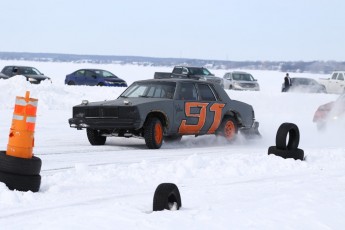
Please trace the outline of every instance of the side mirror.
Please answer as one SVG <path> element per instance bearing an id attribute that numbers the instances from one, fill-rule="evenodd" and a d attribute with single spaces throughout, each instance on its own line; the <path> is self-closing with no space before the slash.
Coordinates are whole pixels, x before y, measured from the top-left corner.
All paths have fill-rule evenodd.
<path id="1" fill-rule="evenodd" d="M 92 75 L 92 76 L 95 80 L 97 77 L 96 75 Z"/>

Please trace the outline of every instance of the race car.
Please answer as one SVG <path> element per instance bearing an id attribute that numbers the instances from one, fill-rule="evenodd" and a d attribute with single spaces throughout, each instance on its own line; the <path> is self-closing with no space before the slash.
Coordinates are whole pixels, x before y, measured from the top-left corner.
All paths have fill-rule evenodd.
<path id="1" fill-rule="evenodd" d="M 176 141 L 180 141 L 183 135 L 219 135 L 225 137 L 226 140 L 233 141 L 239 131 L 248 136 L 260 135 L 258 128 L 259 124 L 255 119 L 254 111 L 251 105 L 238 101 L 230 99 L 226 92 L 219 84 L 215 84 L 211 82 L 187 79 L 153 79 L 149 80 L 136 81 L 125 90 L 117 99 L 113 100 L 97 102 L 90 102 L 86 100 L 79 105 L 73 106 L 73 118 L 69 119 L 70 127 L 79 129 L 86 129 L 87 136 L 91 145 L 104 145 L 107 137 L 113 136 L 128 137 L 140 137 L 145 139 L 146 146 L 151 149 L 156 149 L 160 148 L 163 142 Z"/>
<path id="2" fill-rule="evenodd" d="M 345 115 L 345 94 L 340 95 L 336 101 L 334 101 L 330 102 L 323 105 L 319 106 L 315 113 L 313 118 L 313 122 L 315 122 L 318 130 L 322 130 L 326 128 L 327 125 L 334 123 L 338 123 L 341 121 L 345 122 L 344 121 Z"/>

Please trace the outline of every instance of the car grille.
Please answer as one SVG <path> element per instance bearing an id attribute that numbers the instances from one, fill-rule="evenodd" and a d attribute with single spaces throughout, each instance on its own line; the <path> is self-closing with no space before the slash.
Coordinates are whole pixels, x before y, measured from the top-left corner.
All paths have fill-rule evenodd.
<path id="1" fill-rule="evenodd" d="M 97 118 L 104 117 L 108 118 L 113 117 L 111 118 L 118 117 L 118 107 L 113 107 L 109 108 L 105 107 L 83 107 L 74 107 L 73 110 L 73 117 L 78 117 L 93 118 Z"/>
<path id="2" fill-rule="evenodd" d="M 249 83 L 248 83 L 241 83 L 241 85 L 240 83 L 241 87 L 246 88 L 253 88 L 257 85 Z"/>

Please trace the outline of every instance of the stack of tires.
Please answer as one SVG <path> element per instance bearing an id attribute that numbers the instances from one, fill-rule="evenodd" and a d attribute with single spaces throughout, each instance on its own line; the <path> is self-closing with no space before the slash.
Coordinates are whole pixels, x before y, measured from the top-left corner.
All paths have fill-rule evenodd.
<path id="1" fill-rule="evenodd" d="M 304 160 L 304 152 L 303 150 L 298 148 L 299 143 L 300 139 L 300 133 L 298 128 L 296 124 L 290 123 L 283 123 L 279 128 L 276 135 L 276 146 L 271 146 L 268 150 L 268 154 L 273 154 L 284 158 L 285 159 L 292 158 L 296 160 Z M 287 138 L 289 134 L 289 139 L 287 143 Z"/>
<path id="2" fill-rule="evenodd" d="M 30 158 L 22 158 L 6 155 L 6 151 L 0 151 L 0 182 L 5 183 L 7 187 L 11 190 L 27 191 L 38 192 L 40 187 L 41 182 L 41 178 L 40 174 L 41 168 L 42 163 L 40 158 L 33 156 Z"/>

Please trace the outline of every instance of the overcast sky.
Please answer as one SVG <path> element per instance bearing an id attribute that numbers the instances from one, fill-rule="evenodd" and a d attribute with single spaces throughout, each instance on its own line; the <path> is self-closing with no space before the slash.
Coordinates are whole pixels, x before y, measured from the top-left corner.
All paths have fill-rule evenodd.
<path id="1" fill-rule="evenodd" d="M 325 60 L 345 61 L 345 0 L 339 0 L 233 0 L 114 0 L 0 0 L 0 22 L 1 28 L 0 51 L 61 53 L 78 54 L 121 55 L 209 59 L 241 61 L 251 60 L 272 61 L 298 61 Z"/>

